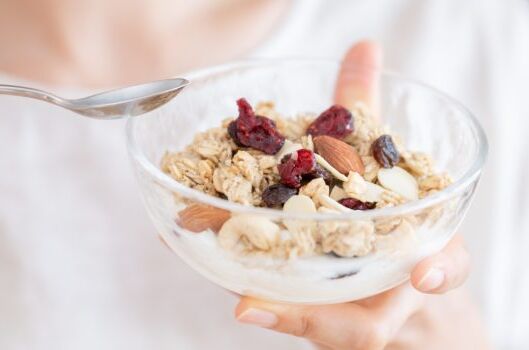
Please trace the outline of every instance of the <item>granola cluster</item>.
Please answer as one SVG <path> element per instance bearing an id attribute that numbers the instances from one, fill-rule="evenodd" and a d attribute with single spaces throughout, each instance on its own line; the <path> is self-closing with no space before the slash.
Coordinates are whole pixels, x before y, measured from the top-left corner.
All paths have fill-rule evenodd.
<path id="1" fill-rule="evenodd" d="M 220 127 L 197 134 L 191 144 L 182 152 L 167 152 L 161 162 L 162 170 L 180 183 L 205 193 L 244 205 L 259 207 L 274 207 L 287 212 L 316 213 L 337 213 L 395 206 L 425 197 L 447 187 L 452 181 L 447 174 L 435 172 L 431 158 L 427 154 L 406 150 L 401 141 L 371 115 L 365 105 L 359 103 L 350 111 L 335 105 L 319 115 L 302 114 L 292 118 L 285 118 L 276 111 L 272 102 L 257 103 L 255 110 L 242 98 L 239 104 L 239 117 L 225 120 Z M 434 213 L 374 220 L 283 220 L 279 223 L 257 215 L 220 213 L 221 209 L 194 203 L 185 203 L 188 207 L 179 213 L 179 222 L 183 227 L 195 232 L 215 229 L 220 245 L 227 250 L 243 255 L 253 254 L 285 258 L 330 253 L 342 257 L 364 256 L 389 244 L 399 235 L 411 235 L 425 220 L 438 217 L 440 208 Z"/>

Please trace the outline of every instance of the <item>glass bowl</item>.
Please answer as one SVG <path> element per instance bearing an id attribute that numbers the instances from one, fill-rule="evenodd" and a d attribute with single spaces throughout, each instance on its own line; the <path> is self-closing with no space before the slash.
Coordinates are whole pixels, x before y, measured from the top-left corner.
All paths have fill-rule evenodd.
<path id="1" fill-rule="evenodd" d="M 273 101 L 281 115 L 294 115 L 301 112 L 319 113 L 332 105 L 336 79 L 340 68 L 339 61 L 319 60 L 284 59 L 243 61 L 198 71 L 186 76 L 192 83 L 167 105 L 144 116 L 129 119 L 127 126 L 128 148 L 147 210 L 159 234 L 171 249 L 191 267 L 213 282 L 235 293 L 281 302 L 315 304 L 335 303 L 357 300 L 377 294 L 406 281 L 413 266 L 421 259 L 440 250 L 453 235 L 464 217 L 477 184 L 487 151 L 487 141 L 481 126 L 468 110 L 455 100 L 428 86 L 388 72 L 374 72 L 379 86 L 378 104 L 380 116 L 396 135 L 400 135 L 408 149 L 426 152 L 433 157 L 437 169 L 448 172 L 455 181 L 449 187 L 423 199 L 393 207 L 339 214 L 323 214 L 290 213 L 273 209 L 244 206 L 191 189 L 175 181 L 160 169 L 161 159 L 167 151 L 179 151 L 192 142 L 195 133 L 217 126 L 226 118 L 237 115 L 235 101 L 243 96 L 253 104 L 260 101 Z M 287 222 L 346 225 L 353 229 L 367 223 L 374 226 L 413 218 L 414 225 L 412 230 L 397 225 L 395 230 L 377 236 L 376 250 L 365 257 L 342 258 L 331 254 L 289 259 L 272 258 L 267 256 L 238 256 L 222 248 L 213 232 L 208 229 L 200 233 L 192 232 L 182 227 L 179 213 L 193 203 L 206 204 L 232 216 L 246 216 L 251 223 L 248 230 L 256 230 L 270 222 L 281 225 Z"/>

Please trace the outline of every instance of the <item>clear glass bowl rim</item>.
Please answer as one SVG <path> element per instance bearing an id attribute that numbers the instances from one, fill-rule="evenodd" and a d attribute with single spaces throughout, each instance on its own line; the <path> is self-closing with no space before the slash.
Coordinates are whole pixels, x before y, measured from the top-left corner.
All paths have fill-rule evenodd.
<path id="1" fill-rule="evenodd" d="M 383 76 L 399 80 L 423 89 L 446 100 L 456 108 L 460 110 L 476 137 L 478 145 L 478 152 L 470 167 L 459 179 L 443 190 L 424 198 L 393 207 L 379 208 L 366 211 L 356 211 L 336 213 L 288 213 L 277 209 L 247 206 L 220 198 L 214 197 L 181 184 L 166 174 L 156 165 L 150 162 L 139 148 L 134 135 L 134 122 L 143 116 L 128 117 L 125 129 L 127 148 L 131 159 L 138 164 L 154 179 L 160 184 L 181 195 L 198 202 L 233 212 L 265 216 L 272 219 L 316 220 L 320 221 L 335 220 L 357 220 L 396 216 L 411 214 L 440 203 L 451 198 L 456 195 L 479 177 L 488 153 L 488 143 L 486 135 L 477 118 L 462 103 L 433 87 L 420 81 L 402 76 L 401 74 L 383 69 L 375 70 Z M 283 58 L 273 59 L 250 59 L 237 61 L 193 71 L 185 75 L 191 86 L 194 79 L 203 78 L 227 71 L 236 68 L 250 68 L 283 64 L 307 63 L 322 64 L 331 64 L 339 68 L 340 61 L 331 59 Z"/>

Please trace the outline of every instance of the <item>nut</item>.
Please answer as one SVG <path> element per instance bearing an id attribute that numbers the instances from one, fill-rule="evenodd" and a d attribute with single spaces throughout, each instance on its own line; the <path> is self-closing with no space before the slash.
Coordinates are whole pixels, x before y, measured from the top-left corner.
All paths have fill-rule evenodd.
<path id="1" fill-rule="evenodd" d="M 335 200 L 329 196 L 324 195 L 320 195 L 320 199 L 325 207 L 335 210 L 339 212 L 351 212 L 352 210 L 339 203 L 339 202 Z"/>
<path id="2" fill-rule="evenodd" d="M 334 177 L 341 181 L 346 181 L 347 177 L 341 173 L 326 161 L 323 157 L 316 153 L 314 155 L 317 163 L 322 167 L 332 174 Z"/>
<path id="3" fill-rule="evenodd" d="M 219 244 L 224 248 L 228 250 L 232 250 L 239 246 L 244 246 L 249 244 L 253 247 L 245 247 L 247 248 L 254 248 L 265 251 L 270 250 L 278 244 L 280 237 L 280 229 L 278 225 L 266 218 L 254 215 L 241 214 L 232 217 L 224 223 L 218 234 Z"/>
<path id="4" fill-rule="evenodd" d="M 283 209 L 285 212 L 298 213 L 317 213 L 316 207 L 314 203 L 311 198 L 305 195 L 301 194 L 299 195 L 295 195 L 289 198 L 285 204 L 284 203 Z M 283 223 L 291 233 L 310 233 L 317 229 L 317 223 L 312 220 L 284 220 Z"/>
<path id="5" fill-rule="evenodd" d="M 377 176 L 379 181 L 382 186 L 396 193 L 409 200 L 417 200 L 419 196 L 418 184 L 414 177 L 405 170 L 399 167 L 395 166 L 391 168 L 381 168 L 378 172 Z"/>
<path id="6" fill-rule="evenodd" d="M 386 190 L 378 185 L 365 180 L 361 175 L 357 173 L 351 172 L 346 180 L 343 184 L 343 188 L 347 195 L 348 196 L 366 202 L 379 202 L 381 199 L 382 193 Z"/>
<path id="7" fill-rule="evenodd" d="M 334 186 L 330 194 L 330 197 L 336 201 L 338 201 L 344 198 L 347 198 L 348 196 L 346 192 L 344 191 L 342 187 L 338 186 Z"/>
<path id="8" fill-rule="evenodd" d="M 316 209 L 315 205 L 311 198 L 305 195 L 295 195 L 290 197 L 284 205 L 283 210 L 287 212 L 300 213 L 315 213 Z"/>
<path id="9" fill-rule="evenodd" d="M 210 229 L 215 232 L 218 232 L 224 223 L 229 219 L 231 215 L 228 211 L 210 206 L 208 205 L 195 203 L 190 205 L 178 213 L 180 219 L 179 223 L 183 228 L 196 233 Z"/>
<path id="10" fill-rule="evenodd" d="M 285 139 L 285 141 L 282 147 L 279 151 L 275 156 L 278 161 L 282 161 L 281 160 L 284 156 L 295 152 L 301 149 L 304 149 L 302 145 L 298 143 L 295 143 L 287 139 Z"/>
<path id="11" fill-rule="evenodd" d="M 317 152 L 319 154 L 336 169 L 341 173 L 345 175 L 349 174 L 350 171 L 354 171 L 363 175 L 365 170 L 364 165 L 361 158 L 355 149 L 348 144 L 344 142 L 329 136 L 316 136 L 313 141 Z"/>

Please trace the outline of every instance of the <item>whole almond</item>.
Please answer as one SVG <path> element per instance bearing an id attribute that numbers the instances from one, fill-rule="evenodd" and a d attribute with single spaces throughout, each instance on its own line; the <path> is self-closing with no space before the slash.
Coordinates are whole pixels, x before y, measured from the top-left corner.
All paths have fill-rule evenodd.
<path id="1" fill-rule="evenodd" d="M 363 175 L 365 170 L 364 165 L 361 158 L 355 149 L 350 145 L 333 137 L 327 136 L 318 136 L 313 139 L 316 152 L 337 170 L 341 173 L 347 176 L 351 170 Z"/>
<path id="2" fill-rule="evenodd" d="M 180 220 L 179 222 L 182 227 L 188 230 L 196 233 L 201 232 L 207 229 L 210 229 L 215 232 L 219 231 L 224 223 L 229 219 L 231 215 L 228 211 L 210 206 L 208 205 L 195 203 L 190 205 L 178 213 Z"/>

